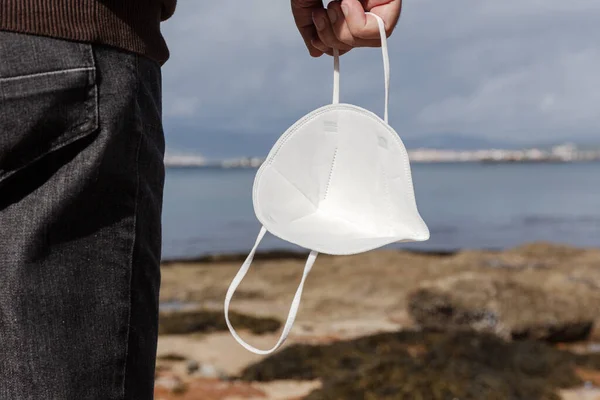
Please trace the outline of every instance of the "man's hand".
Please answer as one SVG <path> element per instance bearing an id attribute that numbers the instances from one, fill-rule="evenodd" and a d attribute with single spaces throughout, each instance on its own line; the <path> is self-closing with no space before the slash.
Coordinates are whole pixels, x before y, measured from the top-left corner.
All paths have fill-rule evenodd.
<path id="1" fill-rule="evenodd" d="M 397 23 L 400 15 L 402 0 L 334 0 L 329 3 L 327 9 L 324 8 L 322 0 L 291 0 L 292 10 L 296 24 L 311 56 L 318 57 L 324 54 L 332 55 L 335 47 L 343 54 L 355 47 L 380 47 L 381 43 L 378 25 L 375 19 L 365 14 L 366 10 L 383 18 L 387 36 L 391 34 Z"/>

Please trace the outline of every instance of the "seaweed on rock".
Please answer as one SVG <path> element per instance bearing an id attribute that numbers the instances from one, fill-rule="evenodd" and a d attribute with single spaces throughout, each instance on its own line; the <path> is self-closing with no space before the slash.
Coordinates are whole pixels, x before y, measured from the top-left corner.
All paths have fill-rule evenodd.
<path id="1" fill-rule="evenodd" d="M 218 311 L 198 309 L 186 310 L 163 312 L 160 313 L 159 322 L 159 334 L 177 334 L 200 333 L 208 333 L 218 331 L 226 331 L 228 328 L 222 311 Z M 280 321 L 274 318 L 254 317 L 231 311 L 229 315 L 231 323 L 239 329 L 246 329 L 255 334 L 263 334 L 277 331 L 281 325 Z"/>
<path id="2" fill-rule="evenodd" d="M 469 400 L 559 400 L 556 390 L 584 384 L 575 372 L 575 366 L 600 367 L 600 355 L 581 356 L 557 349 L 545 343 L 532 341 L 507 342 L 494 335 L 469 331 L 446 333 L 402 331 L 395 333 L 385 333 L 321 346 L 303 345 L 293 345 L 270 357 L 245 369 L 240 376 L 245 381 L 268 381 L 280 379 L 321 379 L 324 386 L 307 396 L 305 400 L 397 399 L 450 400 L 454 399 Z"/>

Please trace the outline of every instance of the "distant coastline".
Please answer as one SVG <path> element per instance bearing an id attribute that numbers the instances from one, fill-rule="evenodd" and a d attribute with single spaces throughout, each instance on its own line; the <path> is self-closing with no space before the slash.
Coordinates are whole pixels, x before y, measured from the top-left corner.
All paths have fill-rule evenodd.
<path id="1" fill-rule="evenodd" d="M 600 161 L 600 149 L 581 149 L 573 144 L 567 143 L 547 149 L 534 148 L 517 150 L 497 149 L 465 150 L 452 150 L 421 148 L 409 150 L 408 152 L 411 162 L 416 163 L 474 163 L 493 164 L 516 163 L 567 163 Z M 199 156 L 187 155 L 166 155 L 164 164 L 169 168 L 206 168 L 219 169 L 242 168 L 258 168 L 265 160 L 261 157 L 243 157 L 232 159 L 211 161 Z"/>

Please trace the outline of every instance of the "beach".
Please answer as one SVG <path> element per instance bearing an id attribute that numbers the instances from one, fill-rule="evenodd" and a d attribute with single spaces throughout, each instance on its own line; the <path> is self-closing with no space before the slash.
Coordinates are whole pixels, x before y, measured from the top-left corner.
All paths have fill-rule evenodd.
<path id="1" fill-rule="evenodd" d="M 285 346 L 272 356 L 256 356 L 238 345 L 227 330 L 222 314 L 225 292 L 246 255 L 213 256 L 195 260 L 163 262 L 162 271 L 161 307 L 156 389 L 156 399 L 421 399 L 425 400 L 450 399 L 537 399 L 598 400 L 600 396 L 600 249 L 575 247 L 539 242 L 498 251 L 472 250 L 443 253 L 430 253 L 388 249 L 351 256 L 320 256 L 307 280 L 298 317 Z M 305 252 L 260 253 L 232 301 L 233 320 L 245 340 L 260 348 L 270 348 L 277 340 L 302 272 Z"/>

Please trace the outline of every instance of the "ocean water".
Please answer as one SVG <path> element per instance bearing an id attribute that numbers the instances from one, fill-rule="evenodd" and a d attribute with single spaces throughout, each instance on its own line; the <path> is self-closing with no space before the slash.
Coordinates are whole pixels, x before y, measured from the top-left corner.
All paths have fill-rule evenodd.
<path id="1" fill-rule="evenodd" d="M 546 164 L 413 164 L 412 169 L 418 208 L 432 234 L 428 242 L 395 244 L 390 247 L 437 251 L 448 251 L 466 248 L 500 249 L 534 241 L 550 241 L 575 245 L 600 247 L 600 163 Z M 256 170 L 248 169 L 168 168 L 166 177 L 163 214 L 163 259 L 190 258 L 208 254 L 247 252 L 253 244 L 260 227 L 253 213 L 251 191 Z M 298 250 L 295 246 L 268 235 L 261 245 L 261 250 L 283 249 Z"/>

